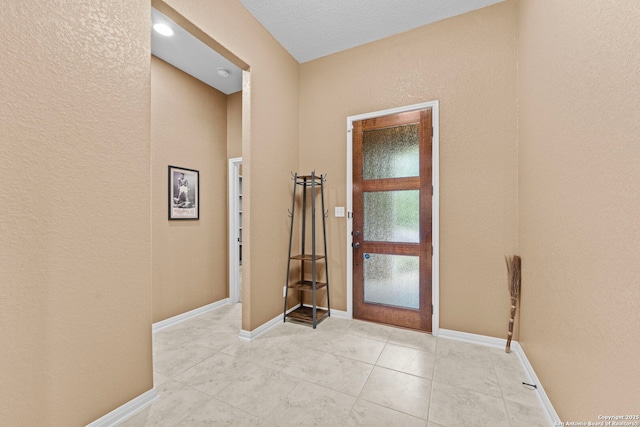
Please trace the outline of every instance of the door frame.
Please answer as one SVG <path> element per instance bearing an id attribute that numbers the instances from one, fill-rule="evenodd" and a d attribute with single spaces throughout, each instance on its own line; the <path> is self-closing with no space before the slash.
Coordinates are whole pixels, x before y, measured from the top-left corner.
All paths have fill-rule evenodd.
<path id="1" fill-rule="evenodd" d="M 239 221 L 239 194 L 240 188 L 239 184 L 240 168 L 242 164 L 242 157 L 238 157 L 229 159 L 228 170 L 228 231 L 229 245 L 228 249 L 229 267 L 229 303 L 234 304 L 238 302 L 240 297 L 239 284 L 240 277 L 239 272 L 240 267 L 238 238 L 240 237 L 238 231 L 240 226 Z"/>
<path id="2" fill-rule="evenodd" d="M 352 238 L 351 234 L 353 225 L 353 186 L 352 178 L 353 166 L 352 150 L 353 142 L 352 136 L 353 122 L 382 116 L 423 109 L 431 108 L 433 132 L 432 145 L 432 183 L 433 187 L 432 210 L 432 240 L 433 248 L 432 271 L 432 302 L 433 306 L 432 325 L 432 336 L 438 336 L 439 332 L 439 101 L 435 100 L 418 104 L 361 114 L 347 117 L 347 155 L 346 192 L 347 198 L 346 202 L 347 218 L 346 234 L 347 276 L 347 318 L 353 319 L 353 263 Z"/>

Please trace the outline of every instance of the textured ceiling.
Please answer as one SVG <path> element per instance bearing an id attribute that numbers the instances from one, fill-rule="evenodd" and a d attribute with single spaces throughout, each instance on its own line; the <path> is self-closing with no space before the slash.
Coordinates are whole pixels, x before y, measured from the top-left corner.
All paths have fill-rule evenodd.
<path id="1" fill-rule="evenodd" d="M 303 63 L 324 56 L 396 34 L 440 20 L 498 3 L 504 0 L 306 0 L 239 0 L 299 63 Z"/>

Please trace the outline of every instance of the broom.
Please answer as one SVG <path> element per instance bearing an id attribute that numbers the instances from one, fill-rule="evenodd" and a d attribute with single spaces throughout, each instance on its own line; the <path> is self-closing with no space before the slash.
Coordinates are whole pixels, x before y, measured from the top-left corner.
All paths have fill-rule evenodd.
<path id="1" fill-rule="evenodd" d="M 513 334 L 513 329 L 515 318 L 517 303 L 519 298 L 521 283 L 521 258 L 516 255 L 509 257 L 505 257 L 508 275 L 508 284 L 511 300 L 511 315 L 509 323 L 509 329 L 505 352 L 510 354 L 510 347 Z"/>

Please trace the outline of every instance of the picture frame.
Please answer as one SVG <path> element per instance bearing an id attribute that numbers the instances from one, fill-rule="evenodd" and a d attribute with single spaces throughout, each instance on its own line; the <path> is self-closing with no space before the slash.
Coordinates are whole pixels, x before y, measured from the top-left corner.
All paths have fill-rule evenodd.
<path id="1" fill-rule="evenodd" d="M 168 165 L 168 220 L 199 220 L 199 171 L 197 170 Z"/>

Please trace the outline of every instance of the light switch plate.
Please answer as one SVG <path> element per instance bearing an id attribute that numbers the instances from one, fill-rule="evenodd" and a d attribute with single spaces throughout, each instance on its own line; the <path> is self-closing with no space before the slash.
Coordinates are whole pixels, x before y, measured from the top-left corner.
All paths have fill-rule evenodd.
<path id="1" fill-rule="evenodd" d="M 335 217 L 344 217 L 345 215 L 345 211 L 344 207 L 335 207 Z"/>

